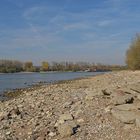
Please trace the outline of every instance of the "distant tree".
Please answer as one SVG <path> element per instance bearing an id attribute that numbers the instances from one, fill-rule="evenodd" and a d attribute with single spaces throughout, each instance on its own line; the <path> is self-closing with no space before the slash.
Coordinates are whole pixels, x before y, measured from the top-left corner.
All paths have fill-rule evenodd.
<path id="1" fill-rule="evenodd" d="M 47 61 L 43 61 L 42 64 L 41 70 L 44 71 L 48 71 L 49 67 L 49 63 Z"/>
<path id="2" fill-rule="evenodd" d="M 24 66 L 24 70 L 30 72 L 34 72 L 35 71 L 35 67 L 34 67 L 32 62 L 30 61 L 26 62 L 25 62 Z"/>
<path id="3" fill-rule="evenodd" d="M 18 61 L 12 60 L 0 60 L 0 72 L 7 73 L 11 73 L 23 71 L 23 63 Z"/>
<path id="4" fill-rule="evenodd" d="M 126 55 L 126 62 L 129 69 L 136 70 L 140 69 L 140 35 L 137 35 L 133 41 L 132 42 L 129 49 L 127 50 Z"/>
<path id="5" fill-rule="evenodd" d="M 48 71 L 88 71 L 86 70 L 93 71 L 100 71 L 117 70 L 122 70 L 127 68 L 125 66 L 113 65 L 106 65 L 99 63 L 95 63 L 79 62 L 73 63 L 75 62 L 62 61 L 64 62 L 56 62 L 48 63 L 47 61 L 43 61 L 42 64 L 42 66 L 33 66 L 33 63 L 30 61 L 23 63 L 19 61 L 11 60 L 0 60 L 0 72 L 5 73 L 10 73 L 24 71 L 35 72 L 39 72 L 41 70 L 46 71 L 50 70 Z M 138 52 L 140 51 L 138 50 L 137 50 Z"/>

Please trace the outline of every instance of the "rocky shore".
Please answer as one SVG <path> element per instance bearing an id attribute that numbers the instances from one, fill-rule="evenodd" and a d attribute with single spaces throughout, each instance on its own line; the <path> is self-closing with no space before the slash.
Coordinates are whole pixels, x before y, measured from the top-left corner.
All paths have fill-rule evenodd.
<path id="1" fill-rule="evenodd" d="M 124 71 L 120 72 L 112 72 L 105 74 L 92 77 L 85 79 L 76 80 L 53 84 L 45 86 L 45 85 L 30 91 L 23 91 L 23 94 L 17 97 L 4 102 L 0 102 L 0 140 L 140 140 L 140 71 Z"/>

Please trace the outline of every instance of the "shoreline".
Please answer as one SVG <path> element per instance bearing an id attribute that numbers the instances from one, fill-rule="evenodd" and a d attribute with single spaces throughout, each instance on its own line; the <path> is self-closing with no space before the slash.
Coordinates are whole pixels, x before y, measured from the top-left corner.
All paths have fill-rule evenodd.
<path id="1" fill-rule="evenodd" d="M 1 98 L 0 101 L 4 102 L 5 101 L 15 98 L 27 92 L 34 91 L 44 86 L 59 84 L 62 84 L 71 82 L 77 80 L 88 79 L 92 77 L 96 77 L 95 76 L 106 74 L 105 73 L 101 73 L 96 75 L 92 76 L 94 75 L 84 77 L 76 78 L 68 80 L 62 80 L 50 82 L 41 81 L 35 84 L 29 85 L 27 87 L 19 88 L 8 90 L 6 92 L 6 90 L 1 93 L 0 98 Z"/>
<path id="2" fill-rule="evenodd" d="M 13 98 L 4 102 L 0 102 L 0 122 L 1 126 L 0 133 L 0 138 L 3 139 L 13 138 L 14 139 L 31 139 L 40 140 L 44 139 L 51 140 L 79 140 L 77 139 L 86 140 L 90 140 L 94 138 L 95 140 L 102 139 L 106 140 L 113 139 L 117 140 L 121 139 L 125 139 L 129 140 L 133 139 L 137 139 L 137 136 L 140 136 L 140 122 L 138 121 L 140 118 L 140 113 L 139 109 L 140 101 L 140 81 L 139 79 L 140 75 L 140 71 L 121 71 L 119 72 L 112 72 L 96 76 L 73 80 L 64 81 L 53 84 L 47 85 L 49 86 L 43 85 L 33 90 L 25 92 L 16 98 Z"/>
<path id="3" fill-rule="evenodd" d="M 110 70 L 106 71 L 45 71 L 33 72 L 29 72 L 23 71 L 19 72 L 7 73 L 0 73 L 1 74 L 25 74 L 38 73 L 42 73 L 40 74 L 47 73 L 65 73 L 63 72 L 69 73 L 78 72 L 76 73 L 81 73 L 86 72 L 84 73 L 96 72 L 94 73 L 99 72 L 113 72 Z"/>
<path id="4" fill-rule="evenodd" d="M 101 73 L 93 76 L 93 75 L 88 76 L 84 77 L 77 78 L 66 80 L 61 80 L 57 81 L 49 82 L 48 83 L 43 81 L 43 82 L 41 81 L 35 84 L 28 85 L 27 87 L 19 88 L 8 90 L 3 91 L 0 95 L 0 102 L 3 102 L 11 100 L 18 98 L 20 98 L 20 96 L 24 96 L 24 94 L 29 92 L 33 92 L 37 90 L 41 89 L 45 86 L 53 86 L 63 84 L 68 84 L 78 80 L 82 80 L 87 79 L 88 81 L 88 79 L 96 77 L 102 75 L 107 74 L 107 71 L 106 73 Z M 112 73 L 113 72 L 108 72 L 108 73 Z"/>

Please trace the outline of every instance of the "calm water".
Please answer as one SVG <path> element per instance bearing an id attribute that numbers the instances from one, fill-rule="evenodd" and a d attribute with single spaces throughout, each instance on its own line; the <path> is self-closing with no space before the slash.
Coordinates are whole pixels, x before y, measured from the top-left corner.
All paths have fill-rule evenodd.
<path id="1" fill-rule="evenodd" d="M 87 77 L 88 76 L 93 76 L 99 74 L 101 74 L 101 72 L 57 72 L 51 73 L 47 72 L 49 73 L 23 73 L 7 74 L 0 74 L 0 93 L 3 93 L 3 91 L 10 90 L 18 88 L 22 88 L 27 87 L 31 85 L 36 84 L 41 81 L 42 82 L 48 82 L 46 83 L 54 82 L 62 80 L 69 80 L 77 78 Z"/>

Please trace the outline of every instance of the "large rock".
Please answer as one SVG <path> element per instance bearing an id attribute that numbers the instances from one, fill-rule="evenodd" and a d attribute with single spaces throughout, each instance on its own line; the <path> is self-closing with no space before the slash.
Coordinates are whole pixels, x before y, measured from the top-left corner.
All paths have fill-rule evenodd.
<path id="1" fill-rule="evenodd" d="M 115 110 L 116 109 L 124 111 L 137 110 L 137 106 L 136 106 L 132 104 L 125 104 L 121 105 L 115 106 Z"/>
<path id="2" fill-rule="evenodd" d="M 76 133 L 76 129 L 78 128 L 76 124 L 72 122 L 73 123 L 64 123 L 58 126 L 58 132 L 60 133 L 61 137 L 65 138 L 63 137 L 69 137 L 75 133 Z"/>
<path id="3" fill-rule="evenodd" d="M 134 113 L 136 112 L 128 111 L 121 111 L 116 109 L 112 109 L 111 112 L 114 117 L 122 122 L 127 124 L 131 124 L 135 123 L 135 121 L 138 116 L 138 115 Z"/>
<path id="4" fill-rule="evenodd" d="M 112 94 L 112 90 L 108 89 L 103 89 L 105 90 L 102 90 L 103 95 L 110 96 Z"/>
<path id="5" fill-rule="evenodd" d="M 139 93 L 140 93 L 140 83 L 135 83 L 137 84 L 132 84 L 130 87 L 131 90 L 136 92 Z"/>
<path id="6" fill-rule="evenodd" d="M 136 126 L 140 128 L 140 114 L 138 117 L 137 115 L 136 122 L 135 121 L 136 125 Z"/>
<path id="7" fill-rule="evenodd" d="M 122 95 L 117 94 L 119 95 L 117 97 L 117 95 L 112 98 L 112 102 L 114 105 L 118 105 L 130 103 L 133 103 L 134 98 L 133 95 L 126 94 Z"/>
<path id="8" fill-rule="evenodd" d="M 125 93 L 134 95 L 138 95 L 136 94 L 138 93 L 132 90 L 131 89 L 128 85 L 127 87 L 124 87 L 119 90 L 125 91 L 123 92 Z"/>
<path id="9" fill-rule="evenodd" d="M 65 102 L 63 106 L 63 108 L 70 108 L 70 106 L 75 102 L 71 101 L 67 101 L 69 102 Z"/>
<path id="10" fill-rule="evenodd" d="M 101 90 L 101 92 L 97 91 L 86 91 L 86 95 L 85 100 L 93 100 L 95 96 L 102 96 L 103 94 Z"/>
<path id="11" fill-rule="evenodd" d="M 137 96 L 137 100 L 138 98 L 140 101 L 140 94 L 138 94 Z"/>
<path id="12" fill-rule="evenodd" d="M 62 124 L 67 121 L 73 120 L 73 116 L 71 114 L 67 113 L 65 114 L 60 115 L 59 119 L 56 125 L 57 127 L 58 124 Z"/>

